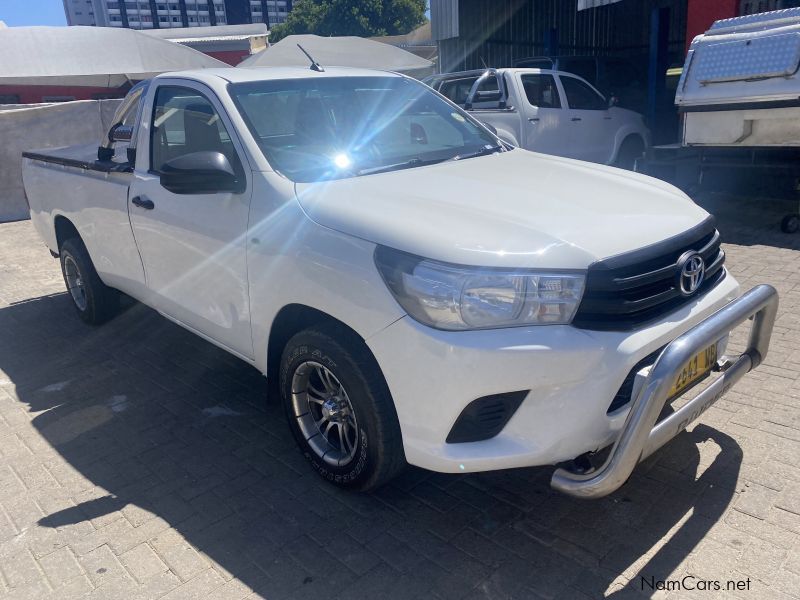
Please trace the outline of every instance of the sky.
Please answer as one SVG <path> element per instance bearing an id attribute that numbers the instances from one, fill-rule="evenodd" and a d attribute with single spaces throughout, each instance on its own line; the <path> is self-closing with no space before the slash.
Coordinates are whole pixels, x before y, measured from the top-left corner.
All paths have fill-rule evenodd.
<path id="1" fill-rule="evenodd" d="M 0 21 L 4 21 L 9 26 L 48 25 L 66 25 L 64 9 L 62 0 L 0 0 Z"/>

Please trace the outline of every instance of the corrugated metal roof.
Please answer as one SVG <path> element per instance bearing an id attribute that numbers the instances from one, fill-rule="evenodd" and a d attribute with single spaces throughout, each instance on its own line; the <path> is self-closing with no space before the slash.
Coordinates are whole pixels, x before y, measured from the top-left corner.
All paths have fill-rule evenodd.
<path id="1" fill-rule="evenodd" d="M 441 40 L 459 37 L 459 0 L 431 0 L 430 7 L 431 14 L 432 36 L 434 40 Z"/>
<path id="2" fill-rule="evenodd" d="M 232 41 L 242 41 L 250 39 L 255 36 L 249 35 L 239 35 L 237 36 L 220 36 L 198 37 L 174 38 L 167 38 L 171 41 L 177 43 L 213 42 Z"/>
<path id="3" fill-rule="evenodd" d="M 144 34 L 173 41 L 188 41 L 200 39 L 212 39 L 216 40 L 235 39 L 243 39 L 255 36 L 267 36 L 269 31 L 265 23 L 252 23 L 254 24 L 231 25 L 224 25 L 205 27 L 171 28 L 142 30 Z"/>

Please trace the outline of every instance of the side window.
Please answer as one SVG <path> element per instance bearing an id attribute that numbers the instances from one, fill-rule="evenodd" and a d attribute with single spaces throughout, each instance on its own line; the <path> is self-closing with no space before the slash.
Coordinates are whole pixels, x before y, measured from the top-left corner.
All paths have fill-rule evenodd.
<path id="1" fill-rule="evenodd" d="M 581 80 L 571 77 L 561 77 L 562 84 L 566 95 L 568 104 L 571 109 L 582 110 L 605 110 L 607 107 L 606 100 L 593 89 Z"/>
<path id="2" fill-rule="evenodd" d="M 555 79 L 552 75 L 540 74 L 528 74 L 521 77 L 522 84 L 528 101 L 531 105 L 541 108 L 561 108 L 561 103 Z"/>
<path id="3" fill-rule="evenodd" d="M 159 88 L 156 93 L 151 132 L 151 171 L 160 172 L 166 162 L 183 155 L 203 151 L 212 151 L 224 153 L 235 169 L 239 162 L 229 135 L 216 110 L 207 98 L 195 90 L 179 87 L 165 86 Z"/>

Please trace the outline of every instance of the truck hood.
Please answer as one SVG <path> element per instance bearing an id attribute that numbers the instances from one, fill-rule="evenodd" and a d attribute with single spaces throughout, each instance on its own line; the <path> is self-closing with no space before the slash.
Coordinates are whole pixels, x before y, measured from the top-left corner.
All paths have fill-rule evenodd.
<path id="1" fill-rule="evenodd" d="M 501 154 L 410 169 L 318 183 L 296 185 L 297 198 L 307 215 L 323 226 L 379 244 L 440 261 L 478 266 L 583 269 L 595 261 L 647 246 L 681 233 L 705 220 L 709 215 L 676 188 L 656 179 L 608 167 L 515 149 Z"/>

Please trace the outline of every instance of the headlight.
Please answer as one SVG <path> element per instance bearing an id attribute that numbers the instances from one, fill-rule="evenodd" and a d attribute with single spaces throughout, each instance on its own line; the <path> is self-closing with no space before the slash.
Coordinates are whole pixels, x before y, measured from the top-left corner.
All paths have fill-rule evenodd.
<path id="1" fill-rule="evenodd" d="M 570 323 L 580 302 L 586 277 L 583 273 L 540 271 L 461 266 L 429 260 L 381 246 L 375 251 L 375 262 L 385 282 L 397 301 L 410 316 L 422 323 L 438 329 L 451 330 L 487 329 L 531 325 Z"/>

